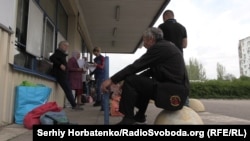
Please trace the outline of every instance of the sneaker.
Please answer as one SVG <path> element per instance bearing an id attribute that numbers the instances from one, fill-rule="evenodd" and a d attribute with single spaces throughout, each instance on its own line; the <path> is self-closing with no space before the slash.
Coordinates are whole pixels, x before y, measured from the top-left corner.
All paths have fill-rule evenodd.
<path id="1" fill-rule="evenodd" d="M 123 117 L 123 119 L 118 123 L 115 125 L 136 125 L 136 121 L 133 119 L 125 117 Z"/>
<path id="2" fill-rule="evenodd" d="M 141 115 L 138 114 L 138 111 L 134 117 L 135 122 L 136 120 L 136 124 L 146 124 L 147 123 L 146 119 L 146 115 L 141 116 Z"/>
<path id="3" fill-rule="evenodd" d="M 83 108 L 78 105 L 77 105 L 71 109 L 78 110 L 85 110 Z"/>

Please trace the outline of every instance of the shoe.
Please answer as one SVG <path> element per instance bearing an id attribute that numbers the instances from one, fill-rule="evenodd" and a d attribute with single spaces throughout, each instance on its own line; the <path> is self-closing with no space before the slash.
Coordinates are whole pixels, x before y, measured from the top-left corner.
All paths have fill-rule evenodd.
<path id="1" fill-rule="evenodd" d="M 84 110 L 84 108 L 83 108 L 78 105 L 77 105 L 71 109 L 78 110 Z"/>
<path id="2" fill-rule="evenodd" d="M 93 105 L 94 107 L 101 106 L 101 102 L 95 102 Z"/>
<path id="3" fill-rule="evenodd" d="M 142 115 L 144 116 L 138 114 L 138 111 L 134 117 L 135 122 L 136 120 L 136 124 L 146 124 L 147 123 L 146 119 L 146 115 Z"/>
<path id="4" fill-rule="evenodd" d="M 133 119 L 125 117 L 123 117 L 123 119 L 118 123 L 115 125 L 136 125 L 136 121 Z"/>

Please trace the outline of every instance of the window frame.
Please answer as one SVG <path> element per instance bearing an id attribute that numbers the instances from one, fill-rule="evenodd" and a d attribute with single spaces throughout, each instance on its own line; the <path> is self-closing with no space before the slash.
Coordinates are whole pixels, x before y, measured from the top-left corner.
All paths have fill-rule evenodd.
<path id="1" fill-rule="evenodd" d="M 49 60 L 49 58 L 52 51 L 52 54 L 55 50 L 55 46 L 54 48 L 56 39 L 55 37 L 56 33 L 56 28 L 52 21 L 48 18 L 50 17 L 45 17 L 44 24 L 43 42 L 42 57 L 44 59 Z M 47 30 L 48 32 L 47 28 L 48 28 L 47 26 L 49 23 L 50 25 L 53 29 L 51 30 L 53 30 L 52 33 L 52 43 L 50 42 L 48 42 L 52 44 L 48 45 L 47 36 L 48 35 L 47 32 L 48 34 Z M 51 46 L 50 48 L 48 47 Z"/>
<path id="2" fill-rule="evenodd" d="M 51 70 L 53 64 L 49 61 L 49 59 L 50 55 L 54 52 L 57 47 L 58 33 L 60 33 L 60 29 L 59 30 L 57 22 L 58 23 L 60 23 L 56 20 L 60 20 L 56 17 L 55 22 L 49 17 L 44 9 L 42 9 L 40 3 L 39 5 L 40 0 L 19 0 L 18 2 L 17 11 L 22 11 L 20 19 L 16 22 L 17 25 L 20 24 L 20 26 L 17 26 L 16 35 L 15 52 L 16 52 L 13 57 L 14 57 L 14 63 L 9 65 L 13 65 L 13 69 L 19 71 L 30 74 L 45 78 L 54 81 L 56 81 L 54 77 L 50 74 L 50 68 Z M 27 40 L 28 24 L 28 20 L 27 16 L 25 19 L 25 16 L 29 14 L 29 10 L 24 9 L 29 9 L 29 3 L 32 1 L 39 8 L 43 13 L 42 39 L 40 55 L 33 55 L 26 50 L 27 48 Z M 52 30 L 52 38 L 53 38 L 49 45 L 47 45 L 48 41 L 45 37 L 48 37 L 48 26 L 50 26 Z M 59 3 L 62 6 L 60 0 L 56 0 L 56 5 L 57 11 L 56 9 L 56 16 L 58 14 L 58 7 Z M 23 60 L 18 62 L 18 60 L 21 60 L 15 56 L 20 54 L 21 56 L 25 56 Z M 62 18 L 68 21 L 68 16 L 63 6 L 62 8 L 65 13 L 66 18 Z M 67 28 L 67 29 L 61 29 L 61 30 L 68 31 L 68 23 L 66 26 L 63 27 Z M 48 70 L 44 70 L 44 66 L 46 67 L 45 69 L 48 68 Z M 63 34 L 63 39 L 68 39 L 66 38 L 65 38 Z M 23 33 L 19 33 L 20 30 Z M 22 62 L 24 59 L 25 63 Z M 23 12 L 22 10 L 26 10 Z"/>

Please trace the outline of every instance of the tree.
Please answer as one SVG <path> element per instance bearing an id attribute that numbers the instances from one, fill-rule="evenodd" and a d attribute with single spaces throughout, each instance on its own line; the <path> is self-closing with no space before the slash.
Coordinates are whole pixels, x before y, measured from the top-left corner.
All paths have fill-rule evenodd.
<path id="1" fill-rule="evenodd" d="M 189 65 L 186 66 L 188 74 L 190 80 L 206 80 L 206 73 L 204 67 L 203 69 L 203 65 L 198 62 L 197 59 L 193 58 L 190 58 L 189 61 Z"/>
<path id="2" fill-rule="evenodd" d="M 224 66 L 219 63 L 217 63 L 217 80 L 224 80 L 224 77 L 226 73 L 226 70 Z"/>
<path id="3" fill-rule="evenodd" d="M 236 80 L 236 78 L 233 74 L 227 73 L 228 74 L 224 75 L 224 80 L 228 80 L 233 81 L 231 80 Z"/>

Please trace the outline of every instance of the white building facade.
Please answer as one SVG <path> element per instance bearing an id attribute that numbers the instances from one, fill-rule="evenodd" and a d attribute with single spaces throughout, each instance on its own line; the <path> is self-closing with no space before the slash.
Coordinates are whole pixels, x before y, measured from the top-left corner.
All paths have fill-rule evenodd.
<path id="1" fill-rule="evenodd" d="M 239 43 L 238 49 L 239 55 L 239 60 L 240 72 L 240 76 L 246 76 L 250 77 L 250 36 L 240 40 Z"/>

